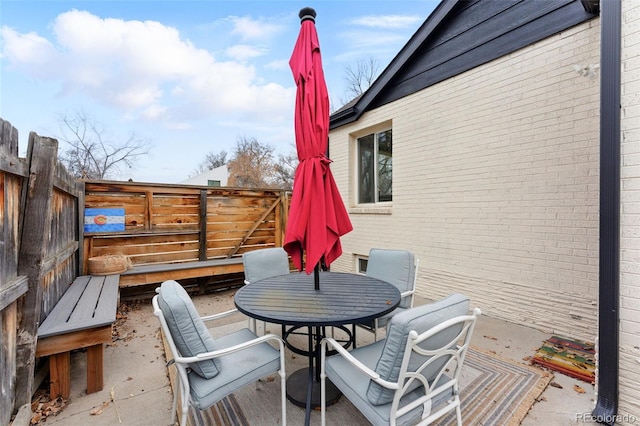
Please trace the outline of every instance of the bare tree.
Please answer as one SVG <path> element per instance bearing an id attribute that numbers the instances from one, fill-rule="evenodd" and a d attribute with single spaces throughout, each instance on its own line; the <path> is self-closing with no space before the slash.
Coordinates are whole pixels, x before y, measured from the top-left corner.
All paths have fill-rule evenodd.
<path id="1" fill-rule="evenodd" d="M 195 176 L 224 165 L 227 164 L 227 151 L 223 150 L 216 154 L 212 152 L 208 153 L 205 158 L 192 173 L 189 177 Z"/>
<path id="2" fill-rule="evenodd" d="M 229 174 L 228 186 L 249 187 L 263 187 L 272 186 L 274 171 L 274 159 L 273 155 L 274 149 L 271 145 L 262 144 L 255 138 L 247 138 L 246 136 L 238 139 L 233 154 L 233 158 L 227 163 Z"/>
<path id="3" fill-rule="evenodd" d="M 60 157 L 61 161 L 72 175 L 78 178 L 91 179 L 105 179 L 113 176 L 122 171 L 122 167 L 131 167 L 141 157 L 148 154 L 151 147 L 149 140 L 139 138 L 132 132 L 125 141 L 117 142 L 111 139 L 103 125 L 89 116 L 84 111 L 80 111 L 71 116 L 63 114 L 58 116 L 59 124 L 62 135 L 59 139 L 67 144 L 67 148 L 62 150 Z"/>
<path id="4" fill-rule="evenodd" d="M 355 67 L 349 65 L 345 70 L 345 80 L 346 86 L 345 91 L 345 99 L 340 99 L 343 105 L 364 93 L 373 83 L 378 76 L 380 71 L 380 66 L 377 60 L 370 56 L 368 59 L 361 59 L 356 62 Z"/>
<path id="5" fill-rule="evenodd" d="M 287 190 L 291 190 L 293 186 L 294 176 L 296 168 L 299 162 L 297 155 L 297 152 L 294 147 L 293 151 L 285 155 L 279 154 L 278 161 L 275 165 L 274 175 L 274 183 L 276 187 Z"/>

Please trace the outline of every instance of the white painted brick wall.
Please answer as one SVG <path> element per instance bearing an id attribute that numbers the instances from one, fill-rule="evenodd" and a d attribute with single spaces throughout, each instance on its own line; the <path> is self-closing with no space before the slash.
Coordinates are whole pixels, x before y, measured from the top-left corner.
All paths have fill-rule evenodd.
<path id="1" fill-rule="evenodd" d="M 555 333 L 593 341 L 597 335 L 599 160 L 599 80 L 578 76 L 572 65 L 599 63 L 599 20 L 594 20 L 365 114 L 356 123 L 333 130 L 330 135 L 332 170 L 349 210 L 354 230 L 343 238 L 344 255 L 331 266 L 333 270 L 354 271 L 356 255 L 366 255 L 370 247 L 409 248 L 421 259 L 417 293 L 432 300 L 454 292 L 466 293 L 487 315 Z M 355 207 L 355 135 L 390 119 L 393 125 L 393 206 L 365 212 Z"/>
<path id="2" fill-rule="evenodd" d="M 621 128 L 622 132 L 621 200 L 620 306 L 620 373 L 619 414 L 630 419 L 632 415 L 640 422 L 640 230 L 640 2 L 622 1 L 622 100 L 622 117 Z"/>

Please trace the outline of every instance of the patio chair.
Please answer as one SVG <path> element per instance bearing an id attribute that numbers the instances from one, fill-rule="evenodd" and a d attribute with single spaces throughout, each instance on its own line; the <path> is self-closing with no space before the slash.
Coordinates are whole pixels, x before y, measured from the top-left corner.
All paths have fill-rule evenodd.
<path id="1" fill-rule="evenodd" d="M 349 352 L 331 338 L 323 339 L 321 346 L 321 425 L 325 424 L 326 401 L 325 397 L 326 379 L 330 380 L 373 425 L 428 424 L 455 410 L 458 426 L 462 425 L 458 382 L 477 316 L 481 313 L 479 307 L 468 315 L 469 301 L 465 296 L 454 294 L 442 300 L 403 311 L 394 316 L 388 324 L 388 333 L 385 339 Z M 328 350 L 335 350 L 337 354 L 330 357 L 326 356 Z"/>
<path id="2" fill-rule="evenodd" d="M 177 372 L 177 384 L 174 394 L 172 409 L 172 425 L 175 421 L 178 396 L 181 401 L 181 418 L 180 425 L 186 425 L 189 404 L 201 410 L 207 409 L 225 397 L 247 385 L 275 372 L 279 373 L 281 385 L 281 408 L 282 424 L 286 425 L 286 390 L 284 345 L 282 339 L 275 335 L 269 334 L 259 337 L 246 328 L 216 339 L 211 336 L 204 322 L 221 318 L 234 313 L 236 310 L 200 318 L 190 297 L 181 285 L 175 281 L 170 280 L 162 283 L 152 301 L 154 314 L 158 317 L 173 359 L 169 360 L 168 365 L 175 364 Z M 278 351 L 267 342 L 275 342 L 279 347 Z"/>
<path id="3" fill-rule="evenodd" d="M 391 283 L 398 288 L 401 293 L 401 301 L 399 306 L 392 311 L 376 319 L 369 323 L 357 324 L 360 327 L 373 333 L 375 342 L 378 340 L 378 329 L 386 326 L 391 317 L 402 311 L 409 309 L 413 307 L 414 296 L 417 276 L 418 261 L 410 251 L 404 250 L 393 250 L 372 248 L 369 253 L 367 264 L 366 275 L 375 278 Z"/>
<path id="4" fill-rule="evenodd" d="M 245 279 L 244 280 L 245 286 L 253 282 L 276 276 L 290 273 L 289 261 L 287 252 L 281 247 L 273 247 L 246 252 L 242 255 Z M 250 318 L 250 329 L 257 333 L 255 318 Z M 281 326 L 284 334 L 285 327 Z"/>

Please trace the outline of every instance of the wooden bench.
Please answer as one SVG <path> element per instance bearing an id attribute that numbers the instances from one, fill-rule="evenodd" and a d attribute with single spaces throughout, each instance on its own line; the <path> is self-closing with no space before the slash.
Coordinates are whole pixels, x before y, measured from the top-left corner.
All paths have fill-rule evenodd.
<path id="1" fill-rule="evenodd" d="M 134 266 L 128 270 L 120 274 L 120 287 L 127 287 L 148 284 L 160 283 L 166 280 L 179 280 L 183 279 L 204 277 L 222 274 L 240 273 L 244 271 L 242 256 L 229 258 L 213 259 L 201 261 L 193 261 L 181 263 L 163 263 L 140 265 Z"/>
<path id="2" fill-rule="evenodd" d="M 118 301 L 119 275 L 109 275 L 107 276 L 81 276 L 77 277 L 39 327 L 36 351 L 36 357 L 49 356 L 50 376 L 50 394 L 52 399 L 58 396 L 68 399 L 70 395 L 70 351 L 81 348 L 87 348 L 87 393 L 99 392 L 103 387 L 103 344 L 112 342 L 112 325 L 115 321 Z"/>

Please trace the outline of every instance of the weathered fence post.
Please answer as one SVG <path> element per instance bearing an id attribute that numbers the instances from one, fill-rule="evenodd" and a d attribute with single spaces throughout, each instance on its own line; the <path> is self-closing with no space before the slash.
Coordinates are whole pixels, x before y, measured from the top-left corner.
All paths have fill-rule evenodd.
<path id="1" fill-rule="evenodd" d="M 35 132 L 30 132 L 27 159 L 29 166 L 29 175 L 25 190 L 25 196 L 21 209 L 24 213 L 18 263 L 19 275 L 28 275 L 28 292 L 19 300 L 18 311 L 16 388 L 15 407 L 30 403 L 34 384 L 34 368 L 37 339 L 37 331 L 41 314 L 43 287 L 43 266 L 50 233 L 53 185 L 54 174 L 57 160 L 58 143 L 55 139 L 38 136 Z"/>
<path id="2" fill-rule="evenodd" d="M 0 400 L 0 425 L 9 424 L 13 412 L 18 408 L 14 406 L 16 379 L 16 337 L 18 311 L 17 306 L 17 300 L 28 290 L 28 281 L 26 276 L 18 275 L 19 226 L 21 217 L 19 208 L 21 197 L 21 189 L 28 173 L 26 162 L 18 157 L 18 131 L 8 122 L 0 119 L 0 386 L 2 393 Z"/>
<path id="3" fill-rule="evenodd" d="M 200 206 L 199 221 L 200 225 L 199 242 L 199 260 L 202 261 L 207 260 L 207 207 L 208 201 L 207 194 L 207 190 L 204 189 L 200 191 Z"/>

